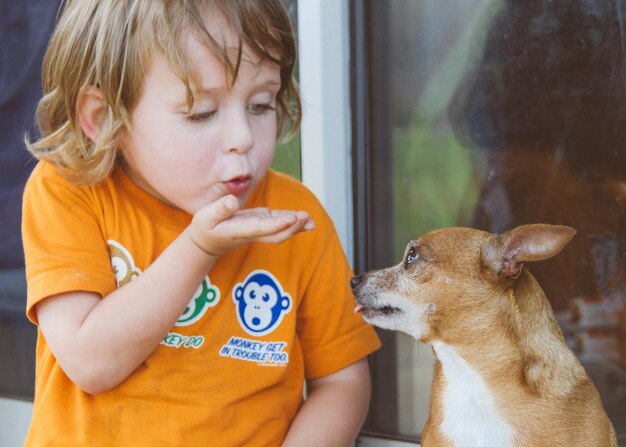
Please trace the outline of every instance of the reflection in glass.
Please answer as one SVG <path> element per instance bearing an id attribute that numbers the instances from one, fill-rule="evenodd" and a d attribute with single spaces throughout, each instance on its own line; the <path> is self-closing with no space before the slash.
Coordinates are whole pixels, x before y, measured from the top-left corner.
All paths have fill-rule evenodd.
<path id="1" fill-rule="evenodd" d="M 626 198 L 626 25 L 620 1 L 535 2 L 475 0 L 433 0 L 405 1 L 395 0 L 383 3 L 368 1 L 371 10 L 385 10 L 371 15 L 371 29 L 386 35 L 371 47 L 374 85 L 370 89 L 372 107 L 384 107 L 389 122 L 373 122 L 392 148 L 388 162 L 374 165 L 375 179 L 392 178 L 393 208 L 389 232 L 376 231 L 373 237 L 394 245 L 393 259 L 385 259 L 387 265 L 400 261 L 407 240 L 432 229 L 447 226 L 470 226 L 498 233 L 518 225 L 538 222 L 568 225 L 578 230 L 576 238 L 557 257 L 528 267 L 546 292 L 569 343 L 596 384 L 622 445 L 626 445 Z M 397 388 L 395 400 L 374 403 L 374 407 L 392 402 L 397 408 L 398 425 L 393 434 L 417 437 L 427 416 L 432 356 L 429 349 L 399 334 L 395 336 L 395 355 Z M 374 196 L 374 208 L 388 207 L 389 196 Z M 369 430 L 392 432 L 377 424 L 375 407 Z"/>

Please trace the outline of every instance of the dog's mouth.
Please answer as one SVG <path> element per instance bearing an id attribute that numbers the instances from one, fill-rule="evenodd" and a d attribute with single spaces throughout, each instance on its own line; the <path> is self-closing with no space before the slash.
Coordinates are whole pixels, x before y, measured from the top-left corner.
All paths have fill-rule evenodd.
<path id="1" fill-rule="evenodd" d="M 377 316 L 390 316 L 395 314 L 401 312 L 401 309 L 393 306 L 388 305 L 379 307 L 368 306 L 361 304 L 357 304 L 355 308 L 355 313 L 361 313 L 364 317 L 369 318 Z"/>

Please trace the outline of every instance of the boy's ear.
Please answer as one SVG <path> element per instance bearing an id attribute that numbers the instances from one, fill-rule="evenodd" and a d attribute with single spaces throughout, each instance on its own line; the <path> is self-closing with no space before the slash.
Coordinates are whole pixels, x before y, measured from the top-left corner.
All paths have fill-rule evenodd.
<path id="1" fill-rule="evenodd" d="M 107 113 L 107 105 L 104 96 L 99 88 L 92 86 L 88 86 L 80 93 L 77 102 L 77 115 L 80 126 L 87 137 L 93 141 L 97 141 L 105 124 Z"/>

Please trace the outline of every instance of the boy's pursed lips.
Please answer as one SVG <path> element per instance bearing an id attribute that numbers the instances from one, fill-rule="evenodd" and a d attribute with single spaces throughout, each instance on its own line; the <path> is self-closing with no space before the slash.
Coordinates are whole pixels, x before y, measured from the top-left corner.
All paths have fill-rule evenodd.
<path id="1" fill-rule="evenodd" d="M 224 187 L 228 193 L 237 196 L 243 195 L 248 192 L 251 186 L 252 182 L 252 176 L 248 174 L 249 175 L 244 175 L 233 178 L 223 183 Z"/>

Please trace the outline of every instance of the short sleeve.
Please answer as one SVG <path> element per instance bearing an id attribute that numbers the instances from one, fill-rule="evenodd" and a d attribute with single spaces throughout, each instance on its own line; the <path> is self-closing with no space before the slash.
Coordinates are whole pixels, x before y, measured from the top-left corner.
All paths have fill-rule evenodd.
<path id="1" fill-rule="evenodd" d="M 318 226 L 316 230 L 320 240 L 315 244 L 316 262 L 307 286 L 306 292 L 298 313 L 298 330 L 303 349 L 305 361 L 305 374 L 308 379 L 321 377 L 342 369 L 372 353 L 380 347 L 380 342 L 373 328 L 363 321 L 362 317 L 354 313 L 355 303 L 349 284 L 352 273 L 333 225 L 325 211 L 321 220 L 317 219 Z"/>
<path id="2" fill-rule="evenodd" d="M 24 247 L 27 285 L 27 316 L 33 323 L 38 324 L 34 309 L 35 304 L 47 297 L 61 293 L 73 291 L 85 291 L 94 292 L 104 296 L 115 289 L 115 277 L 112 271 L 105 239 L 98 221 L 94 197 L 89 188 L 73 185 L 57 174 L 54 167 L 41 161 L 34 170 L 26 185 L 23 198 L 22 235 Z"/>

